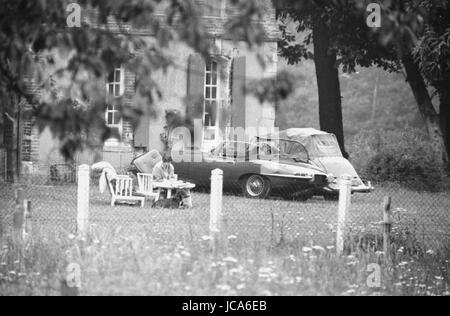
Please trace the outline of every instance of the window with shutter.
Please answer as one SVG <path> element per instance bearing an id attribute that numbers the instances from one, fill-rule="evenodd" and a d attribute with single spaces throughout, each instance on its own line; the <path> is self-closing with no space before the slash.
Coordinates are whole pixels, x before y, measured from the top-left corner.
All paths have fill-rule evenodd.
<path id="1" fill-rule="evenodd" d="M 118 105 L 115 99 L 118 99 L 124 95 L 125 90 L 124 75 L 124 71 L 123 67 L 117 67 L 108 74 L 107 83 L 106 89 L 108 94 L 114 101 L 107 105 L 107 109 L 105 115 L 106 124 L 113 130 L 113 138 L 118 139 L 122 135 L 123 125 L 119 110 Z"/>
<path id="2" fill-rule="evenodd" d="M 220 64 L 212 58 L 206 63 L 205 70 L 204 86 L 205 96 L 203 111 L 204 139 L 207 142 L 211 142 L 211 146 L 215 146 L 215 144 L 218 140 L 220 132 L 219 127 L 219 117 L 220 95 L 220 78 L 219 74 L 220 70 Z"/>

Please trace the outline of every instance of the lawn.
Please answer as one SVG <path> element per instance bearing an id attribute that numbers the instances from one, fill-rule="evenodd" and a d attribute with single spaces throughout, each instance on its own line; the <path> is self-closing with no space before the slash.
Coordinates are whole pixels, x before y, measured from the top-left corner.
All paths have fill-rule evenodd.
<path id="1" fill-rule="evenodd" d="M 144 209 L 134 206 L 109 207 L 109 195 L 101 195 L 93 187 L 90 198 L 90 218 L 91 230 L 87 239 L 81 240 L 75 236 L 76 216 L 76 186 L 27 186 L 25 190 L 27 198 L 32 201 L 33 223 L 33 237 L 24 251 L 24 258 L 20 260 L 5 232 L 2 241 L 4 246 L 0 254 L 0 294 L 59 294 L 59 284 L 68 263 L 75 262 L 81 266 L 83 286 L 80 294 L 231 295 L 372 294 L 449 294 L 449 257 L 445 247 L 448 243 L 450 196 L 447 192 L 438 194 L 418 193 L 392 186 L 386 186 L 369 195 L 355 195 L 348 219 L 348 241 L 345 256 L 337 256 L 334 249 L 337 214 L 337 202 L 331 202 L 318 198 L 305 202 L 278 200 L 251 200 L 229 194 L 224 196 L 223 205 L 225 219 L 222 246 L 213 252 L 208 234 L 209 218 L 209 194 L 194 192 L 194 208 L 190 210 L 158 210 L 150 208 L 150 202 Z M 405 239 L 397 247 L 392 266 L 383 267 L 383 287 L 375 289 L 366 286 L 367 264 L 381 262 L 382 255 L 378 252 L 376 239 L 380 230 L 383 196 L 392 195 L 397 222 L 394 232 Z M 5 229 L 10 227 L 14 208 L 12 187 L 5 186 L 0 189 L 0 201 Z M 362 236 L 372 242 L 373 247 L 363 249 L 354 240 Z"/>

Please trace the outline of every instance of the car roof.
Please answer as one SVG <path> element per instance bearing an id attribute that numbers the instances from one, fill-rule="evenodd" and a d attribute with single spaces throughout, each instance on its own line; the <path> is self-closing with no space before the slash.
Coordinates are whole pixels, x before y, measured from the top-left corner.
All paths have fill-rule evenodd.
<path id="1" fill-rule="evenodd" d="M 276 138 L 278 138 L 283 139 L 281 138 L 291 139 L 304 138 L 313 136 L 318 135 L 327 135 L 328 133 L 312 128 L 293 128 L 285 130 L 284 130 L 274 134 L 267 135 L 264 137 Z"/>

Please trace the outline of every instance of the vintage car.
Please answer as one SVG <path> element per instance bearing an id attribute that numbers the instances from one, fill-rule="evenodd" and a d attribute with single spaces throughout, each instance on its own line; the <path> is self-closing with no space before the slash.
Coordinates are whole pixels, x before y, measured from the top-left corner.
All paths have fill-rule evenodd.
<path id="1" fill-rule="evenodd" d="M 272 194 L 279 194 L 285 196 L 294 196 L 304 200 L 313 196 L 313 192 L 328 186 L 328 176 L 319 168 L 307 162 L 293 161 L 284 163 L 278 160 L 278 150 L 269 143 L 255 144 L 240 142 L 224 142 L 209 153 L 204 153 L 194 149 L 186 149 L 179 155 L 172 154 L 175 171 L 179 178 L 194 183 L 199 187 L 210 187 L 211 171 L 218 168 L 223 171 L 225 190 L 241 190 L 246 197 L 253 198 L 266 198 Z M 178 160 L 176 156 L 184 158 Z"/>
<path id="2" fill-rule="evenodd" d="M 352 193 L 368 193 L 374 190 L 370 182 L 365 184 L 357 173 L 355 169 L 349 161 L 343 157 L 342 153 L 335 135 L 310 128 L 294 128 L 263 137 L 256 138 L 254 142 L 272 143 L 280 150 L 280 156 L 282 160 L 288 159 L 291 157 L 296 157 L 301 153 L 308 158 L 303 159 L 322 170 L 330 176 L 330 183 L 326 186 L 320 189 L 318 193 L 328 199 L 336 199 L 339 192 L 339 187 L 338 180 L 341 176 L 348 175 L 352 177 Z"/>

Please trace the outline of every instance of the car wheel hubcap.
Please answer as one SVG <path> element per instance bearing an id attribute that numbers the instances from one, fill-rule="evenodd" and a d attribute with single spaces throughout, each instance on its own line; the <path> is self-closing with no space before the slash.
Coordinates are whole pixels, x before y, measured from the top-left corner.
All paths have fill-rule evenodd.
<path id="1" fill-rule="evenodd" d="M 264 181 L 261 177 L 257 176 L 253 176 L 249 178 L 247 182 L 247 191 L 251 196 L 256 197 L 262 195 L 264 191 Z"/>

